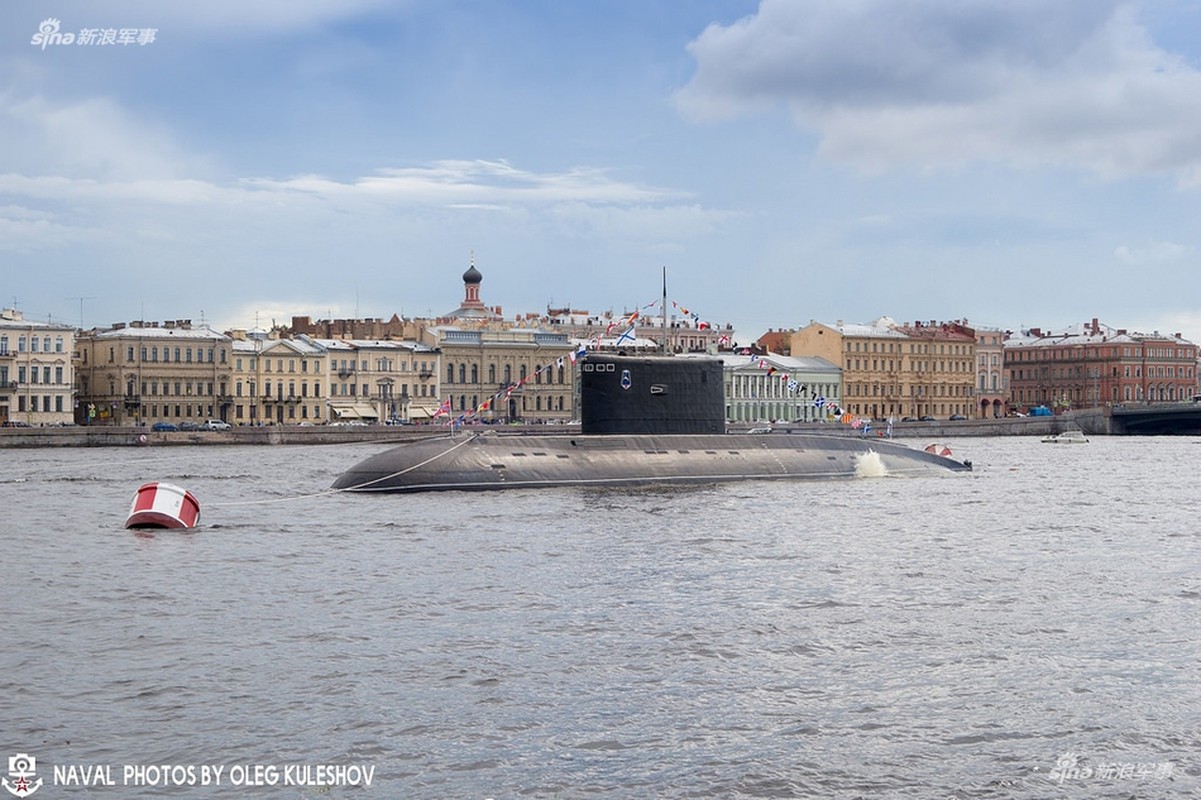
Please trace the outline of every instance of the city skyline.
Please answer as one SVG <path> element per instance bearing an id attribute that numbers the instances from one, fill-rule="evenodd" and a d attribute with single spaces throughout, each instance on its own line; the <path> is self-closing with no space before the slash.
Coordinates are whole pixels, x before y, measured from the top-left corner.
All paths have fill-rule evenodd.
<path id="1" fill-rule="evenodd" d="M 0 61 L 7 77 L 0 94 L 0 262 L 9 278 L 0 305 L 87 328 L 136 319 L 201 318 L 219 329 L 326 317 L 435 317 L 456 307 L 458 277 L 473 259 L 484 276 L 483 299 L 512 313 L 570 306 L 621 312 L 656 297 L 665 267 L 673 298 L 715 325 L 732 324 L 743 344 L 771 329 L 834 321 L 961 319 L 983 327 L 1061 329 L 1096 317 L 1115 327 L 1201 339 L 1199 238 L 1201 46 L 1195 40 L 1201 8 L 1177 0 L 1032 2 L 751 2 L 445 3 L 308 0 L 276 7 L 226 2 L 167 6 L 142 0 L 115 5 L 19 0 L 0 7 Z"/>

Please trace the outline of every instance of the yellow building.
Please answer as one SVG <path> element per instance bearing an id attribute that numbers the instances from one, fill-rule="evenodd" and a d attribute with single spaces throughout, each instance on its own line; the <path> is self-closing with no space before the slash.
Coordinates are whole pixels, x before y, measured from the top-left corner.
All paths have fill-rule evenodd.
<path id="1" fill-rule="evenodd" d="M 813 321 L 790 336 L 790 352 L 793 357 L 819 357 L 831 362 L 842 371 L 842 409 L 858 416 L 879 419 L 902 416 L 910 413 L 905 393 L 906 383 L 905 335 L 895 329 L 895 323 L 887 316 L 867 324 L 847 324 L 841 321 L 832 326 Z"/>
<path id="2" fill-rule="evenodd" d="M 342 339 L 312 339 L 314 343 L 326 350 L 329 358 L 329 418 L 331 422 L 382 422 L 392 419 L 407 421 L 421 421 L 431 419 L 439 407 L 438 352 L 433 348 L 415 341 Z"/>
<path id="3" fill-rule="evenodd" d="M 325 349 L 302 337 L 294 339 L 279 338 L 262 331 L 234 331 L 233 336 L 233 408 L 229 422 L 236 425 L 320 423 L 327 421 L 328 371 L 328 355 Z"/>
<path id="4" fill-rule="evenodd" d="M 470 330 L 449 327 L 433 329 L 441 356 L 443 398 L 450 401 L 452 415 L 470 414 L 489 400 L 489 408 L 480 415 L 485 421 L 567 422 L 575 418 L 575 370 L 571 355 L 575 348 L 566 334 L 532 329 L 488 330 Z"/>
<path id="5" fill-rule="evenodd" d="M 77 341 L 77 382 L 82 421 L 88 424 L 133 425 L 164 421 L 174 423 L 212 419 L 227 419 L 232 402 L 229 389 L 232 371 L 230 338 L 204 325 L 193 327 L 190 320 L 177 320 L 161 323 L 136 321 L 128 324 L 120 323 L 107 330 L 82 332 Z"/>
<path id="6" fill-rule="evenodd" d="M 827 359 L 842 369 L 844 409 L 854 414 L 877 419 L 963 416 L 976 415 L 975 374 L 976 343 L 974 331 L 961 323 L 918 323 L 899 325 L 887 316 L 866 324 L 847 324 L 840 321 L 832 326 L 813 321 L 790 336 L 792 357 L 815 356 Z"/>
<path id="7" fill-rule="evenodd" d="M 905 388 L 909 416 L 930 416 L 941 419 L 956 417 L 973 417 L 978 414 L 976 384 L 977 340 L 975 330 L 958 321 L 948 322 L 913 322 L 896 328 L 908 338 L 906 363 Z"/>

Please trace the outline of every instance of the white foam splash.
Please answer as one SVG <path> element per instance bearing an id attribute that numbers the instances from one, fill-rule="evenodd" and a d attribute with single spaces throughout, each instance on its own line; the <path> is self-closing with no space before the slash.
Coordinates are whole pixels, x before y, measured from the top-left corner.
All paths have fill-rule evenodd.
<path id="1" fill-rule="evenodd" d="M 879 454 L 872 450 L 866 452 L 856 456 L 856 460 L 855 469 L 857 477 L 884 477 L 888 475 L 888 470 Z"/>

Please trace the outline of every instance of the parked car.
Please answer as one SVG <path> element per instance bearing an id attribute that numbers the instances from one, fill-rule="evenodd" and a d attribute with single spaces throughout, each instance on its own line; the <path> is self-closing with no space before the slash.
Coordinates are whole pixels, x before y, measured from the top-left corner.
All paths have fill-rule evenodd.
<path id="1" fill-rule="evenodd" d="M 205 430 L 216 431 L 228 431 L 232 429 L 232 425 L 224 420 L 216 419 L 209 419 L 200 427 Z"/>
<path id="2" fill-rule="evenodd" d="M 934 417 L 933 417 L 929 415 L 923 415 L 919 417 L 920 422 L 921 421 L 935 421 Z"/>
<path id="3" fill-rule="evenodd" d="M 178 430 L 183 431 L 195 431 L 202 430 L 202 424 L 189 420 L 188 421 L 184 421 L 178 424 Z"/>
<path id="4" fill-rule="evenodd" d="M 152 425 L 152 431 L 159 432 L 169 432 L 178 431 L 179 427 L 172 423 L 163 421 L 161 422 L 157 422 Z"/>
<path id="5" fill-rule="evenodd" d="M 961 414 L 954 414 L 949 417 L 949 420 L 954 421 L 958 421 L 965 420 L 968 418 Z"/>

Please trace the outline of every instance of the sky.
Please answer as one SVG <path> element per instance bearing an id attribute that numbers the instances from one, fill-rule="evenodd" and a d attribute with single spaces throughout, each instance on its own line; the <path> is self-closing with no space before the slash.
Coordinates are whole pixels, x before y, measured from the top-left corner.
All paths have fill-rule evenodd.
<path id="1" fill-rule="evenodd" d="M 958 320 L 995 329 L 1062 329 L 1095 318 L 1116 328 L 1177 333 L 1201 344 L 1201 5 L 1195 0 L 578 0 L 273 0 L 164 3 L 159 0 L 4 0 L 0 15 L 0 303 L 33 318 L 91 327 L 133 320 L 191 319 L 220 329 L 262 327 L 292 318 L 435 316 L 457 308 L 463 297 L 462 274 L 475 259 L 483 301 L 510 316 L 560 307 L 621 313 L 659 298 L 665 269 L 670 299 L 714 325 L 733 325 L 744 344 L 770 329 L 874 320 Z M 127 31 L 109 43 L 93 32 Z"/>

